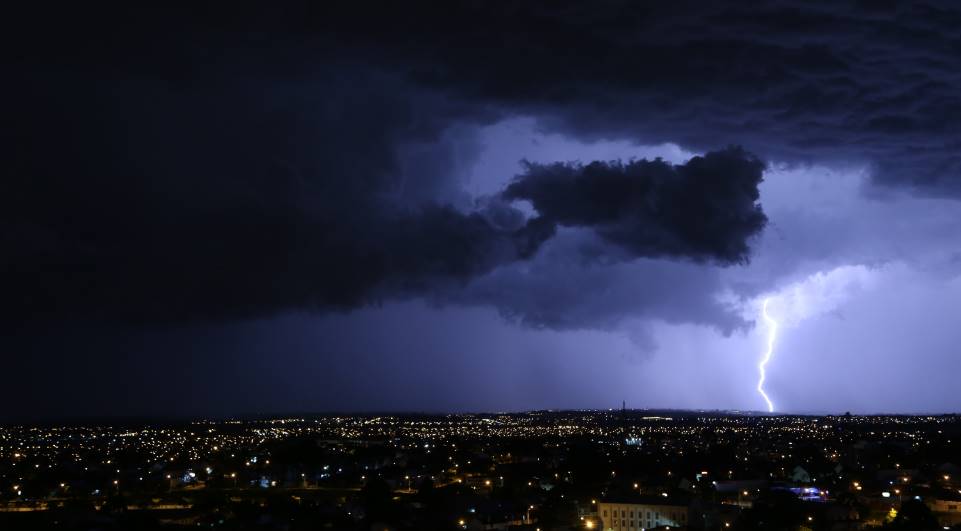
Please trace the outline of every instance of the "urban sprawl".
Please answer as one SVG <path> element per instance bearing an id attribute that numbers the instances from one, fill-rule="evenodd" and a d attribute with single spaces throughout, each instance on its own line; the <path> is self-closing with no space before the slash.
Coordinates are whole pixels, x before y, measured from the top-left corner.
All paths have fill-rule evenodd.
<path id="1" fill-rule="evenodd" d="M 0 529 L 126 529 L 403 530 L 595 530 L 635 531 L 655 529 L 740 530 L 961 529 L 961 423 L 956 416 L 794 416 L 616 409 L 601 411 L 546 411 L 505 414 L 323 416 L 292 418 L 39 426 L 9 425 L 0 429 Z"/>

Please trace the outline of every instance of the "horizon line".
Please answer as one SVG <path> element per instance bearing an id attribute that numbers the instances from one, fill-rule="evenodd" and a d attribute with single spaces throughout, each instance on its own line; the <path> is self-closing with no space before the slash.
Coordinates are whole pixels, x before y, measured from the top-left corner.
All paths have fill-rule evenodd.
<path id="1" fill-rule="evenodd" d="M 718 414 L 726 416 L 761 417 L 934 417 L 958 416 L 959 412 L 862 412 L 846 411 L 841 413 L 818 411 L 801 412 L 746 410 L 734 409 L 674 408 L 541 408 L 535 409 L 489 411 L 475 410 L 405 410 L 374 409 L 348 411 L 344 410 L 330 410 L 249 413 L 226 415 L 172 414 L 116 414 L 66 415 L 58 417 L 42 417 L 34 419 L 0 419 L 0 427 L 64 424 L 145 423 L 158 423 L 171 422 L 184 423 L 277 420 L 300 418 L 346 416 L 351 417 L 392 416 L 470 416 L 521 415 L 540 413 L 594 413 L 628 411 L 637 412 L 671 413 L 692 416 L 700 414 Z"/>

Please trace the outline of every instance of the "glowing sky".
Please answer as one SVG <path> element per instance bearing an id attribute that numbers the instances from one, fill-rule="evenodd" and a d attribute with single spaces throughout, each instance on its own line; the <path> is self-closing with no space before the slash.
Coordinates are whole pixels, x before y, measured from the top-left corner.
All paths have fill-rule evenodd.
<path id="1" fill-rule="evenodd" d="M 557 8 L 537 1 L 508 6 L 454 2 L 447 11 L 391 3 L 375 13 L 352 6 L 235 9 L 228 17 L 159 9 L 82 7 L 55 20 L 26 6 L 5 36 L 14 50 L 0 108 L 5 133 L 0 148 L 0 294 L 0 385 L 25 405 L 0 413 L 0 418 L 400 410 L 509 410 L 616 407 L 768 410 L 758 386 L 759 368 L 773 337 L 762 307 L 778 322 L 774 350 L 764 369 L 763 388 L 778 412 L 946 412 L 959 410 L 961 283 L 961 59 L 952 47 L 961 18 L 958 6 L 826 4 L 663 3 L 635 12 L 616 2 Z"/>
<path id="2" fill-rule="evenodd" d="M 768 328 L 758 319 L 765 296 L 782 326 L 764 386 L 781 412 L 938 411 L 960 407 L 955 393 L 948 393 L 961 362 L 954 354 L 959 332 L 951 323 L 961 309 L 961 279 L 955 270 L 961 246 L 961 202 L 906 195 L 875 197 L 867 193 L 864 169 L 812 167 L 774 168 L 766 172 L 761 195 L 771 221 L 749 265 L 732 268 L 642 260 L 595 270 L 571 266 L 561 271 L 576 293 L 567 312 L 594 314 L 617 302 L 591 329 L 539 329 L 517 324 L 488 305 L 417 299 L 329 315 L 294 314 L 236 324 L 154 331 L 146 340 L 138 331 L 93 341 L 110 368 L 104 372 L 79 358 L 61 361 L 64 373 L 86 375 L 83 383 L 62 376 L 54 381 L 76 393 L 76 400 L 95 411 L 114 407 L 112 389 L 136 389 L 146 397 L 128 412 L 164 412 L 168 389 L 216 390 L 200 410 L 209 412 L 302 410 L 435 410 L 439 404 L 458 410 L 606 407 L 625 399 L 632 407 L 652 407 L 765 410 L 767 406 L 756 391 L 757 365 L 768 341 Z M 481 136 L 485 148 L 476 163 L 465 170 L 469 188 L 478 193 L 494 188 L 528 142 L 528 159 L 652 156 L 678 160 L 690 155 L 676 146 L 645 147 L 618 142 L 585 143 L 535 132 L 527 120 L 491 125 Z M 718 301 L 749 324 L 728 330 L 709 307 Z M 126 356 L 131 350 L 164 361 L 140 372 L 141 362 Z M 75 341 L 91 341 L 76 330 L 47 348 L 68 348 Z M 515 267 L 524 272 L 538 269 L 538 260 Z M 482 289 L 487 279 L 482 277 L 463 289 Z M 22 361 L 28 371 L 42 372 L 45 368 Z"/>

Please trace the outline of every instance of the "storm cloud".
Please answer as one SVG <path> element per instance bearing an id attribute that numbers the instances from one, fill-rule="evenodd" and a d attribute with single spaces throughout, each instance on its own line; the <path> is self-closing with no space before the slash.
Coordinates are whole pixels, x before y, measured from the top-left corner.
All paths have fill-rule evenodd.
<path id="1" fill-rule="evenodd" d="M 106 390 L 117 377 L 140 371 L 128 389 L 157 389 L 150 407 L 163 408 L 167 384 L 154 370 L 167 351 L 185 411 L 208 382 L 204 375 L 230 365 L 230 376 L 254 385 L 273 367 L 277 409 L 290 405 L 289 387 L 308 401 L 319 373 L 336 366 L 337 392 L 313 404 L 321 408 L 363 395 L 365 407 L 392 406 L 375 392 L 401 378 L 413 386 L 418 369 L 398 370 L 409 359 L 463 369 L 478 389 L 498 376 L 500 360 L 533 352 L 512 366 L 561 378 L 537 384 L 563 395 L 561 365 L 578 375 L 598 357 L 597 374 L 619 372 L 616 387 L 599 378 L 579 396 L 605 408 L 626 389 L 700 407 L 726 392 L 737 407 L 753 404 L 756 303 L 826 272 L 883 269 L 878 290 L 852 295 L 835 309 L 862 308 L 851 320 L 878 332 L 878 351 L 900 317 L 884 283 L 912 283 L 918 316 L 947 281 L 956 290 L 961 172 L 961 8 L 949 2 L 771 2 L 600 2 L 296 2 L 283 4 L 88 4 L 13 6 L 0 21 L 0 54 L 5 80 L 0 93 L 0 349 L 15 359 L 7 376 L 17 395 L 42 392 L 21 375 L 71 357 L 48 386 L 85 393 L 80 373 Z M 833 345 L 851 369 L 864 362 L 831 311 L 797 325 L 829 331 L 817 338 L 785 337 L 785 355 L 770 366 L 772 387 L 796 373 L 808 345 Z M 661 374 L 641 385 L 617 360 L 660 345 L 665 355 L 650 360 Z M 697 366 L 711 391 L 677 400 Z M 946 361 L 952 326 L 933 327 L 943 331 L 930 354 Z M 411 404 L 437 407 L 434 379 Z M 517 398 L 493 403 L 474 397 L 458 406 L 526 404 Z M 530 398 L 529 378 L 516 378 L 516 397 Z M 314 370 L 286 372 L 272 357 Z M 47 409 L 57 411 L 66 392 L 54 391 Z M 106 409 L 116 399 L 105 391 L 95 408 Z M 869 309 L 858 296 L 885 301 Z M 551 366 L 553 351 L 571 357 Z"/>
<path id="2" fill-rule="evenodd" d="M 739 2 L 680 2 L 642 4 L 620 0 L 597 2 L 449 2 L 442 6 L 432 2 L 296 2 L 279 9 L 266 5 L 231 6 L 227 11 L 210 6 L 63 6 L 55 12 L 22 6 L 5 17 L 5 58 L 15 87 L 51 71 L 107 79 L 130 78 L 180 86 L 206 84 L 212 76 L 235 86 L 265 81 L 304 84 L 321 77 L 350 80 L 344 69 L 359 64 L 396 74 L 421 90 L 430 89 L 499 114 L 535 116 L 545 128 L 587 138 L 627 138 L 640 143 L 675 143 L 700 152 L 740 144 L 766 160 L 802 163 L 854 163 L 871 165 L 876 183 L 910 188 L 922 194 L 961 194 L 961 158 L 957 154 L 961 132 L 961 38 L 961 8 L 949 1 L 891 3 L 779 1 L 747 6 Z M 443 109 L 426 122 L 450 120 Z M 362 95 L 369 84 L 357 83 Z"/>
<path id="3" fill-rule="evenodd" d="M 765 226 L 757 192 L 764 160 L 868 163 L 875 181 L 931 194 L 957 192 L 956 152 L 960 106 L 955 8 L 931 3 L 900 7 L 779 3 L 747 9 L 735 3 L 634 4 L 612 1 L 593 4 L 362 3 L 293 4 L 282 10 L 247 5 L 229 11 L 168 6 L 146 9 L 73 6 L 52 14 L 24 7 L 9 16 L 5 62 L 12 81 L 3 88 L 3 154 L 7 164 L 0 202 L 7 317 L 28 320 L 77 316 L 163 321 L 259 316 L 289 309 L 340 309 L 396 298 L 455 290 L 504 266 L 532 258 L 559 227 L 587 228 L 601 238 L 591 252 L 625 261 L 641 257 L 741 265 L 750 258 L 750 241 Z M 624 138 L 636 143 L 673 142 L 705 153 L 725 145 L 744 145 L 674 165 L 658 161 L 532 163 L 492 201 L 466 193 L 462 175 L 478 155 L 477 129 L 516 116 L 532 116 L 541 128 L 583 139 Z M 537 214 L 528 220 L 512 202 L 529 201 Z"/>
<path id="4" fill-rule="evenodd" d="M 543 221 L 550 224 L 577 227 L 593 227 L 605 240 L 625 248 L 633 257 L 655 257 L 688 258 L 700 261 L 711 260 L 726 264 L 744 262 L 749 258 L 749 239 L 761 231 L 767 220 L 759 204 L 758 186 L 762 180 L 764 163 L 737 147 L 693 158 L 685 164 L 673 165 L 662 160 L 641 160 L 604 162 L 596 161 L 586 164 L 527 164 L 525 172 L 508 185 L 502 196 L 508 199 L 530 201 Z"/>
<path id="5" fill-rule="evenodd" d="M 955 3 L 938 1 L 891 3 L 782 1 L 748 5 L 738 2 L 678 2 L 644 3 L 610 0 L 599 2 L 450 3 L 442 8 L 418 8 L 405 3 L 379 7 L 387 16 L 370 21 L 367 8 L 340 6 L 315 19 L 323 27 L 346 32 L 367 44 L 357 52 L 372 61 L 407 64 L 414 78 L 428 85 L 490 101 L 539 118 L 544 127 L 590 138 L 627 138 L 644 143 L 671 142 L 704 151 L 728 144 L 744 145 L 764 158 L 797 163 L 868 163 L 878 184 L 911 188 L 921 194 L 961 194 L 961 157 L 957 155 L 961 133 L 961 36 L 961 10 Z"/>
<path id="6" fill-rule="evenodd" d="M 529 218 L 504 198 L 471 198 L 457 178 L 478 152 L 476 129 L 502 116 L 499 110 L 412 84 L 401 76 L 354 64 L 317 67 L 310 78 L 294 80 L 282 75 L 255 77 L 215 69 L 194 74 L 190 85 L 168 78 L 167 63 L 159 63 L 155 79 L 142 79 L 132 67 L 107 76 L 93 67 L 117 56 L 72 57 L 91 69 L 47 68 L 23 73 L 4 101 L 6 179 L 0 185 L 0 283 L 5 295 L 2 311 L 5 327 L 76 320 L 128 323 L 218 321 L 266 316 L 290 310 L 338 311 L 383 301 L 451 291 L 502 266 L 530 259 L 566 220 L 543 215 Z M 630 162 L 666 168 L 664 176 L 677 184 L 648 186 L 646 200 L 671 212 L 668 217 L 628 220 L 630 205 L 620 205 L 618 219 L 583 219 L 576 222 L 619 244 L 629 238 L 644 240 L 644 245 L 625 245 L 626 258 L 665 256 L 691 260 L 744 258 L 750 234 L 736 218 L 718 223 L 719 210 L 735 212 L 757 200 L 757 179 L 747 188 L 738 165 L 708 167 L 691 184 L 660 162 Z M 679 195 L 682 184 L 697 193 L 714 194 L 715 210 L 698 211 L 707 203 L 687 202 Z M 530 166 L 527 177 L 532 184 L 542 179 L 542 171 Z M 556 188 L 562 202 L 571 202 L 570 189 Z M 656 240 L 641 234 L 645 231 L 670 236 Z M 537 191 L 538 203 L 554 192 Z"/>

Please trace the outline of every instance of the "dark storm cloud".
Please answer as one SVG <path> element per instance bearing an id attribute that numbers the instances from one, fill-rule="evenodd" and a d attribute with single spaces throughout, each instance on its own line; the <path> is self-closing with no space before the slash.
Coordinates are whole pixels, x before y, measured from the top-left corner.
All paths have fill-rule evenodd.
<path id="1" fill-rule="evenodd" d="M 725 267 L 750 260 L 749 243 L 764 229 L 767 219 L 758 202 L 764 164 L 742 149 L 731 147 L 674 165 L 659 159 L 581 163 L 524 164 L 524 168 L 498 197 L 504 201 L 529 201 L 536 213 L 530 220 L 557 232 L 532 259 L 504 265 L 472 280 L 456 290 L 430 293 L 432 300 L 442 303 L 493 305 L 507 320 L 528 326 L 558 330 L 585 329 L 615 330 L 625 325 L 638 327 L 632 320 L 657 320 L 673 323 L 694 323 L 710 326 L 726 334 L 748 323 L 716 297 L 723 288 L 718 267 L 703 267 L 706 261 Z M 502 225 L 517 224 L 519 212 L 493 200 L 485 209 L 492 213 L 499 204 Z"/>
<path id="2" fill-rule="evenodd" d="M 598 2 L 447 3 L 442 7 L 413 7 L 408 3 L 381 6 L 378 17 L 368 17 L 368 10 L 343 9 L 333 17 L 372 58 L 405 63 L 418 81 L 505 105 L 540 118 L 545 127 L 597 138 L 622 137 L 649 143 L 669 142 L 704 150 L 727 144 L 744 145 L 765 158 L 789 162 L 851 162 L 871 164 L 878 182 L 911 187 L 925 194 L 961 195 L 961 33 L 961 8 L 954 2 L 875 3 L 871 2 L 635 2 L 614 0 Z"/>
<path id="3" fill-rule="evenodd" d="M 456 180 L 457 169 L 477 154 L 473 131 L 507 112 L 484 100 L 425 86 L 409 79 L 402 68 L 361 64 L 351 53 L 335 54 L 324 37 L 306 37 L 286 16 L 262 21 L 268 36 L 286 36 L 265 47 L 255 18 L 224 19 L 222 28 L 194 13 L 181 22 L 166 12 L 144 12 L 126 21 L 83 12 L 78 25 L 56 18 L 40 33 L 13 31 L 20 39 L 8 63 L 11 82 L 4 86 L 2 107 L 4 179 L 0 185 L 0 282 L 5 326 L 77 319 L 136 322 L 175 322 L 253 317 L 289 310 L 353 308 L 376 301 L 451 290 L 500 266 L 531 258 L 566 220 L 543 216 L 527 219 L 502 199 L 492 198 L 473 205 Z M 630 255 L 724 260 L 739 259 L 746 242 L 732 242 L 736 226 L 713 246 L 704 241 L 706 225 L 693 232 L 680 210 L 670 219 L 652 219 L 650 229 L 673 239 L 658 242 L 640 235 L 646 224 L 621 218 L 577 221 L 627 248 Z M 694 189 L 733 186 L 716 200 L 734 207 L 757 199 L 757 189 L 742 189 L 738 168 L 712 167 Z M 674 186 L 652 187 L 646 200 L 670 208 L 709 206 L 677 200 Z M 624 238 L 639 238 L 645 245 L 630 245 Z"/>
<path id="4" fill-rule="evenodd" d="M 449 163 L 437 167 L 406 159 L 405 145 L 418 142 L 438 143 L 438 157 L 451 150 L 439 140 L 448 119 L 484 120 L 485 113 L 461 108 L 425 93 L 412 93 L 393 78 L 362 72 L 338 71 L 339 80 L 327 77 L 296 84 L 200 76 L 193 87 L 115 78 L 107 83 L 80 75 L 25 85 L 3 114 L 13 136 L 4 153 L 9 168 L 0 194 L 4 312 L 9 321 L 69 317 L 171 321 L 252 316 L 290 308 L 354 307 L 378 295 L 420 291 L 437 281 L 460 281 L 533 253 L 550 232 L 533 223 L 498 229 L 479 213 L 464 213 L 449 205 Z M 430 191 L 433 202 L 419 197 Z"/>
<path id="5" fill-rule="evenodd" d="M 661 323 L 699 325 L 681 328 L 642 387 L 649 396 L 733 380 L 754 374 L 753 344 L 740 343 L 710 364 L 717 333 L 744 327 L 744 298 L 782 288 L 784 277 L 954 248 L 955 200 L 914 199 L 906 208 L 899 192 L 865 207 L 859 188 L 829 178 L 791 188 L 771 174 L 762 199 L 774 221 L 759 253 L 749 253 L 765 218 L 756 205 L 761 168 L 756 156 L 719 147 L 737 145 L 771 163 L 870 164 L 876 181 L 930 195 L 961 196 L 961 7 L 947 2 L 667 2 L 534 0 L 518 2 L 89 3 L 18 3 L 0 18 L 0 349 L 7 364 L 5 385 L 26 399 L 16 413 L 78 411 L 232 411 L 268 402 L 278 407 L 398 407 L 397 395 L 423 397 L 415 403 L 451 408 L 451 395 L 516 394 L 496 407 L 530 407 L 531 388 L 570 396 L 563 373 L 598 386 L 606 398 L 638 387 L 637 375 L 616 364 L 618 336 L 584 329 L 626 332 L 644 349 L 664 339 Z M 511 164 L 535 141 L 554 147 L 513 181 L 504 170 L 481 187 L 486 197 L 472 197 L 464 180 L 483 156 L 485 131 L 533 122 L 512 138 Z M 872 318 L 860 333 L 809 334 L 853 361 L 859 352 L 901 355 L 885 343 Z M 684 164 L 629 160 L 632 148 L 669 142 L 706 155 Z M 563 162 L 594 139 L 628 162 Z M 929 300 L 953 300 L 935 285 L 910 314 L 921 320 Z M 956 338 L 926 332 L 918 337 L 947 338 L 933 353 L 949 352 Z M 525 327 L 504 327 L 492 311 L 488 307 Z M 882 297 L 875 310 L 900 317 Z M 864 337 L 878 341 L 877 349 L 861 349 Z M 696 379 L 697 367 L 722 369 Z M 910 289 L 890 301 L 911 300 Z"/>
<path id="6" fill-rule="evenodd" d="M 95 69 L 97 76 L 161 77 L 187 82 L 212 71 L 256 79 L 302 79 L 313 76 L 321 66 L 354 61 L 390 70 L 421 86 L 429 86 L 471 102 L 538 117 L 546 127 L 598 138 L 620 137 L 650 143 L 670 142 L 705 151 L 725 145 L 742 145 L 764 158 L 790 162 L 854 162 L 872 164 L 879 182 L 912 187 L 929 194 L 961 195 L 961 34 L 961 8 L 954 2 L 926 1 L 903 3 L 778 1 L 761 3 L 684 1 L 639 3 L 623 0 L 593 2 L 337 2 L 234 6 L 73 6 L 5 17 L 8 61 L 31 70 L 50 65 L 77 70 Z M 76 61 L 77 53 L 96 61 Z"/>
<path id="7" fill-rule="evenodd" d="M 635 257 L 676 257 L 732 263 L 745 262 L 749 257 L 748 239 L 760 232 L 767 221 L 759 203 L 758 186 L 762 180 L 764 163 L 737 147 L 693 158 L 685 164 L 673 165 L 662 160 L 645 160 L 581 163 L 527 164 L 526 171 L 507 187 L 503 194 L 506 199 L 530 201 L 544 223 L 574 227 L 593 227 L 604 239 L 627 249 Z"/>

